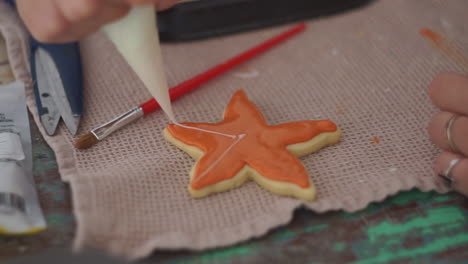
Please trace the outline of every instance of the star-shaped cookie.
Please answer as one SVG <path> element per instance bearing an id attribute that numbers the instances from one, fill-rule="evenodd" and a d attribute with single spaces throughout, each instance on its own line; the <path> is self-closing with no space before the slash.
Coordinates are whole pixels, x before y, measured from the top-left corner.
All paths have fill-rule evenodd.
<path id="1" fill-rule="evenodd" d="M 198 198 L 207 196 L 213 193 L 222 192 L 240 186 L 248 179 L 252 179 L 267 190 L 280 195 L 290 196 L 309 201 L 315 200 L 316 190 L 299 158 L 316 151 L 328 145 L 337 143 L 341 135 L 339 128 L 332 122 L 327 120 L 290 122 L 277 125 L 268 125 L 259 109 L 249 100 L 243 90 L 239 90 L 233 96 L 224 112 L 223 120 L 218 123 L 192 123 L 170 124 L 164 130 L 164 135 L 167 140 L 190 155 L 196 162 L 190 173 L 189 191 L 192 197 Z"/>

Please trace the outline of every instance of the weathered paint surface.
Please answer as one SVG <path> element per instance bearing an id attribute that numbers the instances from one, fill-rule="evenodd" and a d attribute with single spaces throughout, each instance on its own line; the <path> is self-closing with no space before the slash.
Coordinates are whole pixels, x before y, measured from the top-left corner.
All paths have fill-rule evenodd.
<path id="1" fill-rule="evenodd" d="M 266 263 L 274 261 L 274 263 L 376 263 L 463 263 L 468 260 L 468 199 L 455 194 L 442 195 L 431 192 L 425 193 L 414 190 L 390 198 L 380 204 L 373 204 L 361 212 L 350 214 L 341 212 L 337 212 L 320 215 L 305 211 L 299 211 L 291 224 L 276 230 L 263 238 L 243 243 L 237 246 L 196 254 L 185 253 L 159 254 L 152 258 L 165 263 Z"/>
<path id="2" fill-rule="evenodd" d="M 431 192 L 426 194 L 415 190 L 401 193 L 380 203 L 374 203 L 364 210 L 356 213 L 334 212 L 319 215 L 305 210 L 299 210 L 290 224 L 272 231 L 264 237 L 229 247 L 196 253 L 186 252 L 158 252 L 150 258 L 151 263 L 183 264 L 234 263 L 354 263 L 362 264 L 369 263 L 464 263 L 468 258 L 468 200 L 456 194 L 442 195 Z M 38 252 L 50 247 L 68 247 L 72 242 L 74 227 L 74 219 L 71 210 L 69 187 L 60 180 L 54 154 L 40 136 L 35 125 L 31 124 L 33 139 L 34 170 L 40 197 L 49 227 L 47 231 L 31 237 L 14 237 L 0 238 L 0 260 L 16 256 Z"/>

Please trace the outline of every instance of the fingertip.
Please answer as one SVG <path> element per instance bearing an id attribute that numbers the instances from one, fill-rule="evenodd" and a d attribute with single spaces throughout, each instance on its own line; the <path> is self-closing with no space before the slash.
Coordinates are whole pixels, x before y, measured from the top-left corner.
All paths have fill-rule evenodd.
<path id="1" fill-rule="evenodd" d="M 434 104 L 435 104 L 439 96 L 438 95 L 445 85 L 446 82 L 452 78 L 452 73 L 448 72 L 441 72 L 434 77 L 430 83 L 428 87 L 428 92 L 429 96 Z"/>
<path id="2" fill-rule="evenodd" d="M 464 195 L 468 195 L 468 159 L 456 154 L 449 152 L 444 152 L 439 155 L 435 161 L 434 166 L 434 171 L 437 178 L 440 179 L 442 178 L 438 175 L 444 175 L 449 167 L 451 162 L 456 160 L 460 160 L 455 164 L 450 172 L 450 175 L 454 182 L 451 187 L 456 191 Z"/>
<path id="3" fill-rule="evenodd" d="M 430 98 L 434 105 L 443 110 L 450 110 L 454 111 L 456 110 L 464 112 L 463 109 L 457 109 L 459 108 L 463 108 L 463 106 L 458 106 L 458 101 L 462 98 L 466 96 L 467 92 L 466 92 L 468 85 L 468 77 L 458 73 L 452 72 L 441 72 L 435 76 L 428 86 L 428 93 Z"/>
<path id="4" fill-rule="evenodd" d="M 60 10 L 51 2 L 39 3 L 39 1 L 32 1 L 32 2 L 24 0 L 23 1 L 17 0 L 18 13 L 33 38 L 40 42 L 47 43 L 53 43 L 62 41 L 62 34 L 68 31 L 70 25 L 63 17 L 60 13 Z"/>
<path id="5" fill-rule="evenodd" d="M 104 23 L 110 23 L 115 21 L 127 15 L 129 12 L 131 8 L 131 6 L 129 5 L 121 5 L 117 6 L 114 6 L 111 11 L 110 9 L 107 16 L 105 19 Z"/>
<path id="6" fill-rule="evenodd" d="M 73 23 L 77 23 L 90 19 L 99 15 L 103 9 L 105 5 L 104 1 L 98 0 L 76 0 L 72 1 L 66 0 L 57 1 L 58 7 L 66 20 Z"/>
<path id="7" fill-rule="evenodd" d="M 69 25 L 67 22 L 59 19 L 55 19 L 47 19 L 43 20 L 43 23 L 39 24 L 30 24 L 29 26 L 30 32 L 34 39 L 40 42 L 45 43 L 60 43 L 68 41 L 68 37 L 66 33 L 68 31 Z"/>

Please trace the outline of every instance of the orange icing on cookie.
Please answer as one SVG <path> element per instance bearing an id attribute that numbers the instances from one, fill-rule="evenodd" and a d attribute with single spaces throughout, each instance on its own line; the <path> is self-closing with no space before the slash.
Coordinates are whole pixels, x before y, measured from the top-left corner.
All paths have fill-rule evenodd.
<path id="1" fill-rule="evenodd" d="M 217 124 L 207 123 L 182 123 L 182 125 L 209 131 L 213 131 L 234 136 L 245 135 L 242 139 L 225 136 L 187 128 L 176 124 L 168 125 L 168 131 L 173 137 L 187 145 L 193 146 L 203 151 L 204 155 L 199 160 L 191 183 L 191 187 L 198 190 L 232 178 L 246 165 L 250 166 L 263 176 L 271 180 L 296 184 L 302 188 L 306 188 L 310 186 L 308 174 L 299 159 L 285 148 L 289 145 L 305 142 L 324 132 L 337 132 L 337 126 L 332 122 L 327 120 L 313 121 L 303 121 L 280 124 L 271 126 L 267 124 L 263 116 L 254 104 L 250 102 L 244 92 L 241 90 L 236 92 L 225 110 L 223 120 Z"/>

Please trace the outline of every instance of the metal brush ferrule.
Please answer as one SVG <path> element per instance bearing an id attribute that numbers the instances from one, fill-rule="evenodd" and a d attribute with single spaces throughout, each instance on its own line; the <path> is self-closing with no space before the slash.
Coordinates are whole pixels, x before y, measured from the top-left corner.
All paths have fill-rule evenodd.
<path id="1" fill-rule="evenodd" d="M 144 116 L 143 108 L 139 107 L 136 107 L 123 114 L 104 124 L 92 130 L 91 133 L 99 140 L 103 139 L 115 131 L 135 121 Z"/>

